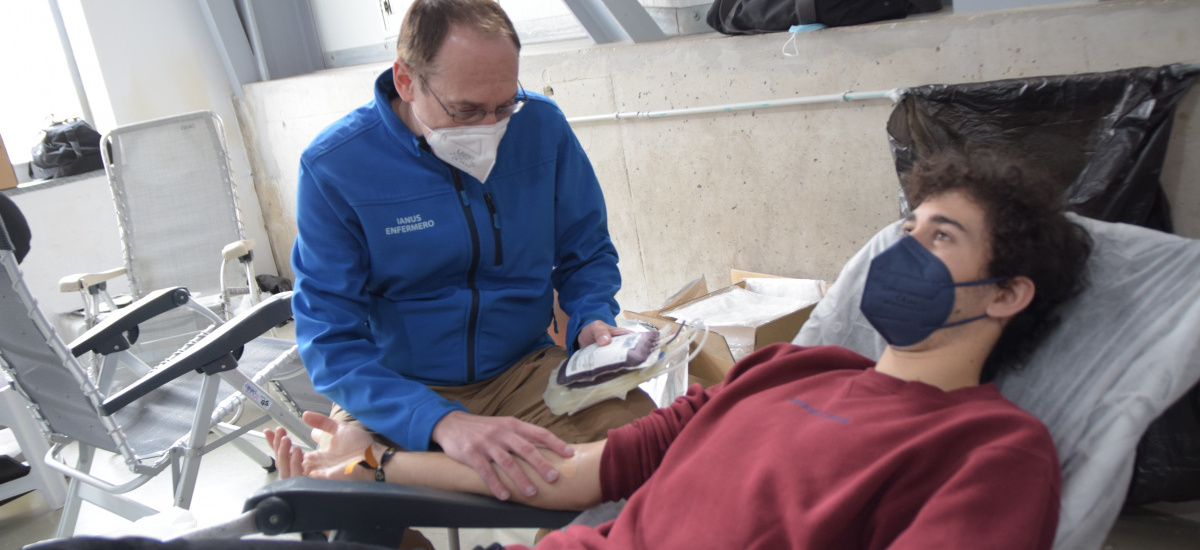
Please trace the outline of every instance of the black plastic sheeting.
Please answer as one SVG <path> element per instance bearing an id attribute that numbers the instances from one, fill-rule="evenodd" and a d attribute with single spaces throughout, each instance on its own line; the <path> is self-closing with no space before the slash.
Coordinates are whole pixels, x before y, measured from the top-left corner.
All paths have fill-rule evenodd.
<path id="1" fill-rule="evenodd" d="M 1035 161 L 1067 184 L 1065 195 L 1072 211 L 1097 219 L 1129 223 L 1172 232 L 1170 210 L 1159 179 L 1176 107 L 1200 73 L 1200 65 L 1172 65 L 1159 68 L 1139 68 L 1103 73 L 1017 79 L 960 85 L 931 85 L 907 89 L 893 112 L 887 127 L 897 171 L 901 174 L 908 172 L 915 161 L 948 146 L 998 148 Z"/>
<path id="2" fill-rule="evenodd" d="M 1137 505 L 1163 501 L 1172 502 L 1182 502 L 1200 499 L 1200 386 L 1194 388 L 1153 423 L 1139 442 L 1134 474 L 1126 499 L 1126 505 Z"/>
<path id="3" fill-rule="evenodd" d="M 1139 68 L 1101 73 L 1015 79 L 962 85 L 932 85 L 906 89 L 886 126 L 898 174 L 909 172 L 915 162 L 945 148 L 998 149 L 1032 160 L 1058 177 L 1070 210 L 1095 219 L 1134 224 L 1173 233 L 1170 208 L 1159 180 L 1177 105 L 1200 74 L 1200 65 L 1178 64 L 1155 68 Z M 1133 478 L 1125 503 L 1130 506 L 1161 501 L 1181 502 L 1200 499 L 1200 386 L 1196 386 L 1151 425 L 1139 443 Z M 908 212 L 905 190 L 901 187 L 901 211 Z"/>

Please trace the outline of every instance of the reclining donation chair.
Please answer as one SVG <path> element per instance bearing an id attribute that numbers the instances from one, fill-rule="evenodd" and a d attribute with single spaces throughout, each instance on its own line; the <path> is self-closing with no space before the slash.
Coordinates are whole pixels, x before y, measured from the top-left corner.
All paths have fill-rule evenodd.
<path id="1" fill-rule="evenodd" d="M 259 300 L 252 259 L 253 241 L 245 238 L 221 120 L 211 111 L 201 111 L 118 127 L 102 139 L 102 156 L 116 208 L 124 256 L 124 267 L 100 273 L 71 275 L 60 280 L 60 290 L 82 292 L 88 328 L 96 322 L 102 300 L 115 309 L 104 288 L 104 281 L 127 273 L 133 299 L 139 299 L 154 290 L 176 286 L 186 287 L 195 300 L 226 320 L 231 317 L 238 296 L 247 297 L 251 305 Z M 182 345 L 209 323 L 205 319 L 180 313 L 171 313 L 144 326 L 136 352 L 152 365 Z M 229 283 L 226 278 L 235 274 L 236 282 Z"/>
<path id="2" fill-rule="evenodd" d="M 1089 286 L 1061 310 L 1062 324 L 1041 344 L 1024 368 L 996 381 L 1004 395 L 1042 420 L 1052 433 L 1062 467 L 1063 485 L 1060 521 L 1054 547 L 1058 550 L 1093 550 L 1100 547 L 1119 514 L 1132 473 L 1136 447 L 1147 426 L 1200 379 L 1200 242 L 1130 225 L 1102 222 L 1076 216 L 1072 217 L 1089 231 L 1095 244 L 1087 268 Z M 887 344 L 863 317 L 858 307 L 870 259 L 900 238 L 900 221 L 879 232 L 846 264 L 835 283 L 794 340 L 799 345 L 833 344 L 843 346 L 877 359 Z"/>
<path id="3" fill-rule="evenodd" d="M 1090 282 L 1082 294 L 1064 306 L 1062 324 L 1040 347 L 1025 368 L 997 382 L 1006 396 L 1047 423 L 1057 447 L 1065 478 L 1056 550 L 1093 550 L 1101 545 L 1118 515 L 1129 481 L 1137 442 L 1148 424 L 1200 378 L 1200 242 L 1133 226 L 1074 217 L 1090 232 L 1095 244 L 1087 269 Z M 567 522 L 570 515 L 521 507 L 483 497 L 388 484 L 336 482 L 297 478 L 268 485 L 247 500 L 245 520 L 256 530 L 271 534 L 339 529 L 343 539 L 393 547 L 401 526 L 528 526 L 549 527 Z M 886 344 L 860 314 L 858 304 L 870 259 L 900 237 L 900 221 L 882 230 L 850 260 L 794 341 L 803 345 L 836 344 L 877 358 Z M 489 513 L 501 518 L 489 521 Z"/>
<path id="4" fill-rule="evenodd" d="M 67 347 L 56 333 L 25 286 L 6 231 L 0 222 L 0 368 L 13 382 L 4 392 L 16 392 L 27 405 L 27 410 L 53 445 L 44 457 L 45 464 L 71 478 L 57 536 L 71 534 L 83 499 L 132 520 L 157 512 L 123 495 L 171 467 L 174 506 L 188 508 L 202 457 L 216 447 L 230 442 L 270 471 L 274 468 L 273 460 L 241 438 L 270 418 L 280 423 L 309 446 L 314 445 L 297 413 L 297 406 L 269 382 L 283 370 L 300 371 L 292 342 L 256 337 L 290 316 L 290 293 L 277 295 L 227 323 L 207 329 L 202 337 L 152 370 L 129 353 L 129 337 L 145 321 L 173 309 L 199 308 L 183 287 L 175 287 L 154 292 L 106 319 Z M 135 477 L 113 483 L 90 475 L 90 466 L 96 448 L 121 456 Z M 222 423 L 222 419 L 244 403 L 266 412 L 262 417 L 242 422 L 240 426 Z M 112 388 L 113 373 L 119 364 L 133 369 L 141 377 L 119 391 Z M 103 364 L 94 379 L 75 358 L 90 352 L 103 357 Z M 74 442 L 76 449 L 74 464 L 68 464 L 62 452 Z M 210 431 L 218 436 L 209 442 Z"/>

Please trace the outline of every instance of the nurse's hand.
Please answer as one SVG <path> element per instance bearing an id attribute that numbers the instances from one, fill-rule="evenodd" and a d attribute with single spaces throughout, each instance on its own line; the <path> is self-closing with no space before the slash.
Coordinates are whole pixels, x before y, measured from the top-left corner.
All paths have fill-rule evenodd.
<path id="1" fill-rule="evenodd" d="M 595 343 L 600 346 L 608 345 L 614 336 L 631 333 L 628 329 L 620 328 L 609 325 L 602 321 L 597 320 L 586 325 L 581 329 L 577 339 L 577 349 L 581 349 L 593 343 Z"/>
<path id="2" fill-rule="evenodd" d="M 538 451 L 537 447 L 544 447 L 565 458 L 574 455 L 573 449 L 546 429 L 509 417 L 491 417 L 474 415 L 460 411 L 452 411 L 435 424 L 431 438 L 451 458 L 470 467 L 476 471 L 496 498 L 508 501 L 510 493 L 498 476 L 497 468 L 504 473 L 525 496 L 532 497 L 537 493 L 536 488 L 518 464 L 515 457 L 521 458 L 535 469 L 547 482 L 552 483 L 558 479 L 559 474 Z"/>

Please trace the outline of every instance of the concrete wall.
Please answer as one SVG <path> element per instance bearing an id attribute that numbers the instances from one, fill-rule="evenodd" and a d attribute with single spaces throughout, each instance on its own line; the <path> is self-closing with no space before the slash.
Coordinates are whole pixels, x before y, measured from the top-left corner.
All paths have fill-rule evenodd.
<path id="1" fill-rule="evenodd" d="M 61 278 L 73 274 L 98 272 L 122 267 L 124 263 L 117 220 L 107 180 L 103 172 L 94 172 L 89 174 L 71 177 L 61 181 L 42 184 L 33 189 L 22 189 L 5 191 L 25 216 L 31 231 L 31 249 L 21 266 L 26 283 L 38 301 L 44 313 L 52 318 L 83 307 L 83 300 L 77 292 L 61 293 L 57 285 Z M 115 296 L 129 293 L 128 279 L 120 277 L 107 283 L 110 294 Z M 64 334 L 72 335 L 61 327 Z"/>
<path id="2" fill-rule="evenodd" d="M 627 309 L 653 308 L 686 281 L 704 274 L 713 288 L 727 284 L 729 267 L 832 281 L 845 260 L 876 230 L 898 216 L 897 184 L 884 127 L 892 107 L 888 100 L 879 100 L 670 118 L 574 124 L 575 130 L 592 159 L 606 194 L 612 235 L 620 254 L 625 286 L 618 298 Z M 1089 3 L 976 14 L 940 14 L 913 20 L 826 30 L 797 37 L 798 57 L 781 55 L 786 33 L 733 38 L 711 33 L 640 45 L 537 45 L 523 50 L 520 77 L 524 86 L 550 94 L 570 117 L 626 111 L 648 111 L 928 84 L 974 82 L 1026 76 L 1078 73 L 1179 62 L 1200 62 L 1200 3 L 1182 0 Z M 295 235 L 294 198 L 299 153 L 321 128 L 369 98 L 371 81 L 387 65 L 370 65 L 251 85 L 237 108 L 272 245 L 281 270 L 288 272 L 286 258 Z M 1180 234 L 1200 238 L 1200 124 L 1195 119 L 1200 92 L 1192 91 L 1181 106 L 1163 176 Z"/>

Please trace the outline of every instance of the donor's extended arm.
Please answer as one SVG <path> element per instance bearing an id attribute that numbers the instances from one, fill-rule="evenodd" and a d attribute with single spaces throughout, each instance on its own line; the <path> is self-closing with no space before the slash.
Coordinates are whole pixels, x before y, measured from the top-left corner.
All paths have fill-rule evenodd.
<path id="1" fill-rule="evenodd" d="M 369 446 L 373 460 L 378 461 L 388 449 L 376 441 L 365 430 L 316 413 L 306 412 L 303 417 L 306 424 L 323 433 L 313 435 L 321 443 L 316 451 L 306 451 L 293 445 L 284 429 L 266 430 L 266 436 L 275 453 L 281 479 L 300 475 L 317 478 L 368 481 L 375 479 L 375 469 L 362 464 Z M 599 475 L 600 461 L 606 440 L 574 446 L 574 456 L 564 458 L 546 449 L 538 449 L 559 474 L 558 479 L 548 483 L 523 460 L 512 457 L 537 487 L 532 497 L 518 490 L 512 480 L 498 468 L 498 475 L 509 490 L 505 496 L 516 502 L 545 509 L 568 510 L 582 510 L 601 503 Z M 493 494 L 473 469 L 438 452 L 412 452 L 396 451 L 383 467 L 386 482 L 423 486 L 486 495 Z"/>

